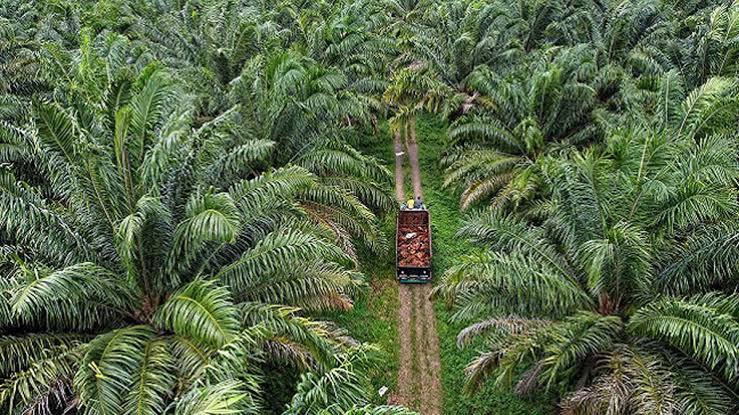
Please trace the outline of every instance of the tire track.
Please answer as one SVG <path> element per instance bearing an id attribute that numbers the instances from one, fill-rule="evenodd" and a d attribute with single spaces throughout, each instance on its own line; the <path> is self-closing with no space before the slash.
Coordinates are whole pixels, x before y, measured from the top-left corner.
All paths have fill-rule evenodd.
<path id="1" fill-rule="evenodd" d="M 426 324 L 426 307 L 423 306 L 424 298 L 421 289 L 425 286 L 413 286 L 414 303 L 416 314 L 416 320 L 413 328 L 417 342 L 414 344 L 416 363 L 415 380 L 421 404 L 416 407 L 422 414 L 428 414 L 428 400 L 434 398 L 428 394 L 430 392 L 426 386 L 428 379 L 428 357 L 426 354 L 426 344 L 428 340 L 425 332 Z"/>
<path id="2" fill-rule="evenodd" d="M 426 339 L 424 333 L 425 319 L 422 294 L 420 291 L 421 286 L 412 286 L 414 301 L 414 309 L 416 316 L 413 327 L 415 340 L 414 347 L 414 360 L 415 364 L 414 377 L 414 382 L 416 386 L 418 403 L 415 407 L 425 414 L 423 410 L 429 397 L 425 384 L 425 380 L 427 372 L 427 357 L 425 354 L 425 345 Z"/>
<path id="3" fill-rule="evenodd" d="M 431 286 L 427 284 L 422 286 L 419 294 L 422 303 L 424 316 L 424 347 L 426 362 L 423 390 L 427 392 L 427 396 L 424 400 L 421 410 L 422 414 L 437 415 L 441 414 L 441 407 L 443 391 L 441 384 L 441 370 L 439 344 L 436 326 L 435 311 L 430 297 L 431 293 Z"/>
<path id="4" fill-rule="evenodd" d="M 400 306 L 398 312 L 399 353 L 399 364 L 397 388 L 397 392 L 394 396 L 390 398 L 390 402 L 410 407 L 412 402 L 413 396 L 412 390 L 413 386 L 412 349 L 412 333 L 411 328 L 412 308 L 413 310 L 411 293 L 408 286 L 404 285 L 398 285 Z"/>
<path id="5" fill-rule="evenodd" d="M 427 284 L 421 285 L 398 285 L 400 305 L 398 312 L 398 324 L 400 339 L 400 358 L 398 376 L 398 392 L 390 399 L 390 403 L 402 405 L 418 411 L 424 415 L 441 415 L 442 392 L 440 374 L 439 345 L 436 329 L 434 308 L 430 298 L 431 286 Z"/>

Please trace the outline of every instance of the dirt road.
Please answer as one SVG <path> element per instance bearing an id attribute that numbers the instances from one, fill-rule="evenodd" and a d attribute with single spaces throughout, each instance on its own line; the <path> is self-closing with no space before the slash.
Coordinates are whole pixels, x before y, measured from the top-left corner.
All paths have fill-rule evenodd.
<path id="1" fill-rule="evenodd" d="M 398 330 L 400 338 L 398 388 L 390 397 L 389 403 L 403 405 L 418 411 L 424 415 L 440 415 L 443 397 L 440 368 L 439 346 L 434 309 L 430 298 L 431 284 L 399 284 Z M 399 202 L 404 202 L 404 175 L 402 150 L 399 134 L 394 139 L 395 162 L 396 194 Z M 415 141 L 415 129 L 414 127 L 412 144 L 408 149 L 415 196 L 421 196 L 420 173 L 418 158 L 418 147 Z"/>
<path id="2" fill-rule="evenodd" d="M 402 144 L 400 131 L 396 131 L 394 135 L 395 170 L 395 185 L 396 197 L 399 203 L 403 203 L 405 200 L 404 173 L 403 167 L 404 153 L 403 144 Z"/>
<path id="3" fill-rule="evenodd" d="M 415 197 L 423 197 L 419 157 L 419 147 L 416 136 L 416 120 L 413 116 L 408 126 L 408 131 L 406 139 L 406 145 L 408 153 L 409 164 L 411 168 L 411 180 Z"/>
<path id="4" fill-rule="evenodd" d="M 440 415 L 443 395 L 440 376 L 439 346 L 433 305 L 429 298 L 431 286 L 427 284 L 419 285 L 412 285 L 398 285 L 400 304 L 398 316 L 398 329 L 400 337 L 400 366 L 398 374 L 398 390 L 390 399 L 391 403 L 403 405 L 418 411 L 424 415 Z"/>

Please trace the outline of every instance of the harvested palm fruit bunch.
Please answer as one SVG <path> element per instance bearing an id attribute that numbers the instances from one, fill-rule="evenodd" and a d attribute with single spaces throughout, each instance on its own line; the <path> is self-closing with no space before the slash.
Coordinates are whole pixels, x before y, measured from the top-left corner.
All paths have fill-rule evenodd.
<path id="1" fill-rule="evenodd" d="M 398 233 L 398 248 L 399 266 L 404 267 L 428 267 L 430 263 L 430 250 L 429 237 L 426 226 L 403 226 Z"/>

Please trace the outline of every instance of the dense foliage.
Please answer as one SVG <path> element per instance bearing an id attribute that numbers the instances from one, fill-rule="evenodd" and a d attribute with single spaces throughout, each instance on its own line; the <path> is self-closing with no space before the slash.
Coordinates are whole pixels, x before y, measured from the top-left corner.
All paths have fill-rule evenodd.
<path id="1" fill-rule="evenodd" d="M 576 414 L 715 414 L 734 413 L 739 402 L 736 388 L 739 320 L 737 286 L 737 145 L 739 126 L 739 82 L 736 65 L 739 48 L 739 3 L 626 2 L 497 2 L 475 6 L 489 28 L 484 32 L 489 38 L 459 37 L 461 44 L 472 40 L 492 56 L 461 79 L 470 99 L 448 129 L 451 146 L 446 156 L 447 185 L 461 189 L 461 207 L 478 211 L 459 232 L 480 246 L 480 250 L 465 256 L 447 272 L 436 293 L 454 306 L 454 320 L 469 325 L 458 335 L 458 345 L 482 344 L 480 354 L 466 368 L 470 389 L 489 379 L 500 386 L 516 380 L 516 392 L 526 395 L 546 390 L 559 392 L 561 411 Z"/>
<path id="2" fill-rule="evenodd" d="M 739 4 L 735 1 L 362 0 L 358 1 L 0 0 L 0 412 L 12 414 L 209 414 L 281 411 L 291 414 L 403 414 L 406 409 L 374 405 L 367 377 L 376 352 L 318 314 L 349 309 L 367 281 L 358 266 L 361 255 L 378 256 L 387 249 L 379 218 L 395 209 L 388 168 L 360 151 L 361 138 L 387 121 L 398 153 L 405 145 L 412 168 L 420 166 L 417 118 L 429 112 L 448 123 L 448 142 L 442 158 L 446 187 L 472 214 L 460 233 L 478 245 L 444 274 L 435 294 L 451 307 L 453 323 L 468 325 L 458 336 L 459 346 L 481 347 L 466 371 L 471 391 L 487 380 L 503 385 L 513 380 L 522 396 L 543 391 L 558 396 L 561 411 L 574 414 L 733 413 L 739 404 L 739 342 L 737 156 L 739 120 Z M 413 177 L 414 193 L 421 193 L 419 177 Z"/>
<path id="3" fill-rule="evenodd" d="M 230 2 L 55 2 L 2 3 L 0 163 L 0 285 L 0 413 L 161 414 L 260 413 L 283 404 L 285 413 L 406 413 L 402 408 L 372 406 L 367 374 L 378 354 L 370 345 L 359 344 L 333 323 L 311 319 L 314 313 L 352 308 L 352 298 L 367 281 L 358 270 L 358 249 L 377 254 L 387 249 L 376 215 L 393 209 L 387 168 L 355 149 L 357 127 L 371 127 L 378 104 L 373 96 L 372 65 L 362 68 L 362 49 L 338 51 L 340 39 L 307 38 L 307 34 L 339 32 L 353 12 L 339 8 L 329 23 L 321 17 L 325 6 L 302 10 L 304 18 L 316 13 L 307 31 L 296 12 L 299 6 Z M 295 396 L 266 396 L 278 383 Z"/>

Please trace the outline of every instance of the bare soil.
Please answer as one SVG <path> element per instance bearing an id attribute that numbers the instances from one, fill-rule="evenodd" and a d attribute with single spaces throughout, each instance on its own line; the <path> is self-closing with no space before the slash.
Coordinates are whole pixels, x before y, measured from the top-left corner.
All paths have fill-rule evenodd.
<path id="1" fill-rule="evenodd" d="M 395 131 L 394 136 L 395 169 L 395 187 L 396 197 L 399 203 L 403 203 L 405 200 L 404 177 L 403 165 L 404 153 L 403 144 L 401 140 L 401 135 L 400 131 Z"/>
<path id="2" fill-rule="evenodd" d="M 420 292 L 418 308 L 422 308 L 423 331 L 424 335 L 421 339 L 423 344 L 422 349 L 425 363 L 424 363 L 422 375 L 422 399 L 421 412 L 424 414 L 441 414 L 443 393 L 441 383 L 441 366 L 438 336 L 436 328 L 436 319 L 433 305 L 431 299 L 431 285 L 425 284 L 418 287 Z"/>
<path id="3" fill-rule="evenodd" d="M 411 320 L 413 307 L 411 293 L 405 285 L 398 285 L 400 306 L 398 310 L 398 332 L 400 337 L 399 346 L 400 344 L 398 379 L 397 385 L 398 390 L 389 397 L 389 404 L 408 405 L 414 401 L 413 390 L 413 381 L 414 377 L 412 363 L 412 358 L 413 354 L 411 336 Z"/>
<path id="4" fill-rule="evenodd" d="M 408 135 L 406 138 L 406 145 L 408 153 L 408 157 L 411 170 L 411 177 L 414 194 L 414 198 L 423 197 L 422 192 L 421 177 L 419 157 L 419 148 L 416 137 L 416 131 L 415 118 L 409 123 L 408 130 Z"/>

